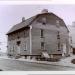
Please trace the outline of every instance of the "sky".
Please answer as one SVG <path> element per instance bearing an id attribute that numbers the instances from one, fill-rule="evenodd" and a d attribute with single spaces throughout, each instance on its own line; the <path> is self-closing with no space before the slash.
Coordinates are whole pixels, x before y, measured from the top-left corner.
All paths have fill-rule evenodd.
<path id="1" fill-rule="evenodd" d="M 6 45 L 7 47 L 7 38 L 6 33 L 9 31 L 12 26 L 22 21 L 22 17 L 26 17 L 24 18 L 26 19 L 39 13 L 42 13 L 40 12 L 44 9 L 48 9 L 49 12 L 52 12 L 60 17 L 65 21 L 66 25 L 72 25 L 72 22 L 75 21 L 75 5 L 71 4 L 73 5 L 70 4 L 66 5 L 68 4 L 64 5 L 66 4 L 59 5 L 61 4 L 57 5 L 59 4 L 53 4 L 55 5 L 51 4 L 47 5 L 49 4 L 45 5 L 47 4 L 43 5 L 0 5 L 0 42 L 3 42 L 1 43 L 0 44 L 1 50 L 0 51 L 1 51 L 5 52 L 7 48 Z"/>

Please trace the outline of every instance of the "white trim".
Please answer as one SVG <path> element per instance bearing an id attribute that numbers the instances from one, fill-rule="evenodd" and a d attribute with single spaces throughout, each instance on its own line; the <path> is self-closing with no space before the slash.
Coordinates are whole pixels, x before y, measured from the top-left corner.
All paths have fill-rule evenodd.
<path id="1" fill-rule="evenodd" d="M 32 54 L 32 37 L 31 32 L 32 26 L 30 26 L 30 33 L 29 31 L 30 39 L 30 54 Z"/>

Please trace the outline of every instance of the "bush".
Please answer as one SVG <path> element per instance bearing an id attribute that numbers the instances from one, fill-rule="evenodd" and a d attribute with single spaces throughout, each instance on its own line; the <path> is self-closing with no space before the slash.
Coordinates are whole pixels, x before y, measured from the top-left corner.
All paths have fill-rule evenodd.
<path id="1" fill-rule="evenodd" d="M 1 68 L 0 71 L 3 71 Z"/>
<path id="2" fill-rule="evenodd" d="M 51 58 L 49 59 L 48 60 L 48 61 L 53 62 L 57 62 L 61 59 Z"/>
<path id="3" fill-rule="evenodd" d="M 61 59 L 51 58 L 40 58 L 41 61 L 48 61 L 53 62 L 57 62 Z"/>
<path id="4" fill-rule="evenodd" d="M 71 63 L 75 64 L 75 59 L 72 59 Z"/>

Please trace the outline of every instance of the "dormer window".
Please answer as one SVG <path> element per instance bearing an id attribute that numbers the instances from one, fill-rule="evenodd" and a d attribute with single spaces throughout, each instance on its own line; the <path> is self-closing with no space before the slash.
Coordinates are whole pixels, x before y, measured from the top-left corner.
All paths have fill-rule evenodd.
<path id="1" fill-rule="evenodd" d="M 46 18 L 42 18 L 42 24 L 45 25 L 46 23 Z"/>

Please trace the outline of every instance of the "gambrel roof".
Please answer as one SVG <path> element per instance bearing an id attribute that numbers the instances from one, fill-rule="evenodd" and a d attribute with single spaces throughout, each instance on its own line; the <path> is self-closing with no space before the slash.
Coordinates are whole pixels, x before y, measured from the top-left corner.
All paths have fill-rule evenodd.
<path id="1" fill-rule="evenodd" d="M 64 19 L 62 19 L 54 14 L 52 13 L 51 13 L 47 12 L 49 13 L 44 13 L 38 14 L 28 19 L 27 19 L 23 22 L 21 22 L 15 25 L 8 31 L 7 35 L 11 34 L 13 32 L 23 28 L 27 26 L 32 24 L 32 23 L 37 17 L 43 15 L 41 14 L 46 14 L 53 15 L 60 19 L 62 23 L 63 24 L 64 24 L 68 31 L 69 31 L 66 25 L 63 20 Z"/>
<path id="2" fill-rule="evenodd" d="M 21 22 L 15 25 L 8 31 L 7 35 L 15 31 L 25 27 L 28 25 L 30 25 L 30 24 L 33 20 L 35 17 L 35 16 L 32 17 L 28 19 L 24 21 L 26 22 Z"/>

